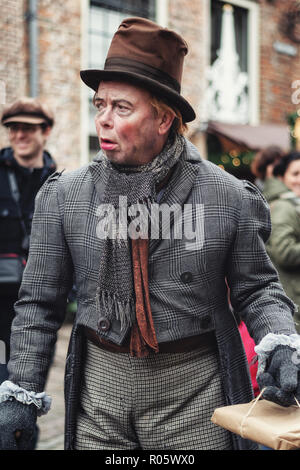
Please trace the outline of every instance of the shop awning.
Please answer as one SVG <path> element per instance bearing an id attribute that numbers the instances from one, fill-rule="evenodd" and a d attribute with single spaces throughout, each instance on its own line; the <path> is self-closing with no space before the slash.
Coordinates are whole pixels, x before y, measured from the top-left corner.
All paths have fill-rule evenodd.
<path id="1" fill-rule="evenodd" d="M 206 132 L 217 136 L 221 142 L 225 151 L 230 151 L 234 146 L 238 146 L 241 151 L 257 151 L 268 146 L 273 145 L 279 146 L 284 150 L 289 150 L 291 145 L 290 138 L 290 130 L 288 125 L 270 124 L 264 124 L 256 126 L 221 123 L 216 121 L 209 121 Z"/>

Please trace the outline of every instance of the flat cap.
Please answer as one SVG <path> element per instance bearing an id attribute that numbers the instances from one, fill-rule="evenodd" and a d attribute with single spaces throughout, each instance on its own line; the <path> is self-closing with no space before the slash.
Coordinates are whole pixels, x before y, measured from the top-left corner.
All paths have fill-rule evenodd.
<path id="1" fill-rule="evenodd" d="M 10 123 L 14 123 L 18 122 L 34 124 L 45 124 L 51 127 L 54 125 L 54 117 L 50 109 L 44 104 L 43 104 L 36 98 L 23 97 L 6 106 L 3 111 L 1 118 L 2 125 L 9 126 Z"/>

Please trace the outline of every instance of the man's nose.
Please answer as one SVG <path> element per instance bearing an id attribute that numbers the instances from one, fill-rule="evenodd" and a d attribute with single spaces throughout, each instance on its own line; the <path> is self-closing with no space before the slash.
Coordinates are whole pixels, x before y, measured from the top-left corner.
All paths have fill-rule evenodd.
<path id="1" fill-rule="evenodd" d="M 15 134 L 17 138 L 23 138 L 27 135 L 26 131 L 22 130 L 24 129 L 19 129 L 15 132 L 17 133 Z"/>
<path id="2" fill-rule="evenodd" d="M 97 120 L 99 124 L 105 127 L 111 127 L 113 124 L 113 115 L 112 108 L 108 106 L 106 108 L 101 110 L 101 111 L 96 117 L 96 122 Z"/>

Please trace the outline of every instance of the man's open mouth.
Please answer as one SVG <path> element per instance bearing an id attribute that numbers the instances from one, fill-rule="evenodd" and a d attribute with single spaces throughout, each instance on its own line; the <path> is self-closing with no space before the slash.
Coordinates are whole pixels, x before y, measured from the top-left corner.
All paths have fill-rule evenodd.
<path id="1" fill-rule="evenodd" d="M 105 139 L 101 138 L 101 148 L 104 150 L 113 150 L 116 146 L 117 145 L 114 141 L 107 139 Z"/>

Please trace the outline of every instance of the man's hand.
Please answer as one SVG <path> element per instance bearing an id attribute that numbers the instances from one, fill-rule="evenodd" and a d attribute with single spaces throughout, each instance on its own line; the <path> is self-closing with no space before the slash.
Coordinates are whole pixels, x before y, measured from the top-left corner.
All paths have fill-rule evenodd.
<path id="1" fill-rule="evenodd" d="M 270 354 L 265 372 L 262 373 L 257 376 L 257 381 L 261 390 L 266 387 L 266 389 L 263 394 L 263 398 L 274 402 L 285 407 L 296 404 L 295 398 L 300 402 L 300 359 L 297 354 L 296 350 L 286 345 L 280 345 L 275 347 L 275 348 Z"/>
<path id="2" fill-rule="evenodd" d="M 30 405 L 24 404 L 15 400 L 2 402 L 0 405 L 0 450 L 29 450 L 34 449 L 36 438 L 36 431 L 37 409 L 35 405 Z"/>

